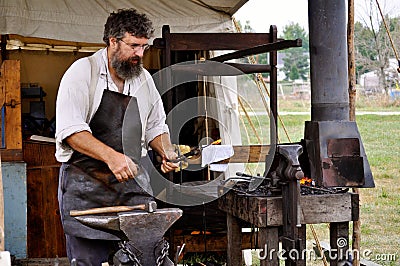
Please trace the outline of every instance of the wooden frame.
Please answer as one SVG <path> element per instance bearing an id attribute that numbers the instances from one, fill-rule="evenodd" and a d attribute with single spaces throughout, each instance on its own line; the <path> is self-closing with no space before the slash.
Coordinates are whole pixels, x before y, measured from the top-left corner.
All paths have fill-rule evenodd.
<path id="1" fill-rule="evenodd" d="M 276 119 L 277 115 L 277 50 L 285 49 L 291 47 L 301 46 L 301 40 L 287 41 L 277 38 L 277 29 L 275 25 L 271 25 L 269 33 L 171 33 L 168 25 L 164 25 L 162 29 L 162 38 L 158 38 L 154 40 L 153 45 L 155 48 L 162 49 L 163 61 L 162 67 L 166 67 L 172 65 L 171 51 L 216 50 L 239 50 L 230 55 L 225 55 L 221 58 L 214 60 L 219 62 L 223 62 L 229 59 L 238 58 L 254 54 L 269 52 L 269 63 L 265 72 L 270 73 L 270 105 L 271 113 Z M 172 99 L 167 99 L 166 107 L 167 111 L 172 109 Z M 247 73 L 256 73 L 260 70 L 255 68 L 254 71 L 247 71 Z M 242 65 L 248 65 L 251 69 L 251 64 L 239 64 Z M 169 84 L 167 76 L 166 84 Z M 275 118 L 275 129 L 277 125 Z"/>
<path id="2" fill-rule="evenodd" d="M 272 24 L 268 33 L 171 33 L 169 26 L 165 25 L 162 29 L 162 38 L 155 39 L 153 43 L 154 47 L 162 50 L 162 67 L 174 67 L 179 68 L 179 71 L 185 71 L 200 75 L 240 75 L 244 73 L 270 73 L 270 110 L 274 118 L 277 118 L 277 50 L 286 49 L 292 47 L 298 47 L 302 45 L 301 40 L 283 40 L 277 38 L 277 28 Z M 240 70 L 237 72 L 220 68 L 211 64 L 177 65 L 172 65 L 172 51 L 194 51 L 198 50 L 201 51 L 216 50 L 237 50 L 233 52 L 209 59 L 210 61 L 219 62 Z M 227 245 L 228 253 L 228 265 L 241 265 L 241 250 L 246 244 L 243 240 L 238 219 L 231 213 L 223 209 L 227 214 L 227 237 L 221 242 Z M 263 161 L 270 147 L 266 145 L 253 145 L 249 146 L 234 146 L 235 153 L 233 157 L 222 163 L 239 163 L 258 162 Z M 225 61 L 252 55 L 260 54 L 261 53 L 269 53 L 269 64 L 262 65 L 229 63 L 225 63 Z M 268 229 L 268 237 L 266 226 L 260 228 L 260 239 L 258 239 L 259 245 L 268 244 L 274 247 L 278 248 L 279 242 L 277 226 Z M 271 143 L 275 143 L 278 138 L 277 133 L 277 119 L 271 125 Z M 172 93 L 166 98 L 166 110 L 172 110 L 174 101 Z M 167 73 L 164 81 L 167 87 L 170 88 L 171 80 L 169 73 L 172 69 L 167 69 Z M 276 264 L 276 257 L 269 261 Z M 207 246 L 213 242 L 206 241 Z M 194 248 L 200 245 L 190 245 Z M 240 205 L 235 207 L 240 209 Z"/>

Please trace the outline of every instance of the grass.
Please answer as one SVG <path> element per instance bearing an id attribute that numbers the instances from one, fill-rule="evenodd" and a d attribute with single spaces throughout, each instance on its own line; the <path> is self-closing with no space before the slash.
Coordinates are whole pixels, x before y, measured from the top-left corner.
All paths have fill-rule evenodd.
<path id="1" fill-rule="evenodd" d="M 357 115 L 356 120 L 374 178 L 376 187 L 369 189 L 360 189 L 361 250 L 366 252 L 370 251 L 369 259 L 380 259 L 376 263 L 383 265 L 400 265 L 400 166 L 399 162 L 400 154 L 400 115 Z M 288 139 L 280 123 L 278 127 L 278 133 L 280 137 L 280 142 L 296 142 L 303 138 L 305 121 L 310 120 L 310 115 L 282 115 L 281 118 L 289 135 Z M 391 101 L 384 97 L 376 98 L 358 97 L 356 111 L 400 111 L 400 101 Z M 309 102 L 302 100 L 283 100 L 279 99 L 279 112 L 309 112 Z M 258 115 L 251 118 L 261 139 L 268 140 L 269 121 L 265 115 Z M 254 137 L 256 133 L 250 129 L 248 121 L 244 118 L 242 123 L 247 126 L 247 132 L 241 131 L 244 142 L 255 144 L 258 140 Z M 329 242 L 329 230 L 327 224 L 314 225 L 320 241 Z M 312 242 L 313 238 L 308 227 L 308 241 Z M 312 263 L 312 265 L 323 265 L 322 261 Z"/>

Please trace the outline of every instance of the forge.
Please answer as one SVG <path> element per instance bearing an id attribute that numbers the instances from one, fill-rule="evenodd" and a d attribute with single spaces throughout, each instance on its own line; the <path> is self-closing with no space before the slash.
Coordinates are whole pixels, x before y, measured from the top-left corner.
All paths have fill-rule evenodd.
<path id="1" fill-rule="evenodd" d="M 344 1 L 328 1 L 323 3 L 319 1 L 310 1 L 309 8 L 310 49 L 311 99 L 311 121 L 306 122 L 304 135 L 305 145 L 309 158 L 311 177 L 316 180 L 319 185 L 330 187 L 359 187 L 368 188 L 375 187 L 371 171 L 358 129 L 355 121 L 349 121 L 348 69 L 346 22 L 346 7 Z M 321 31 L 322 24 L 326 31 Z"/>

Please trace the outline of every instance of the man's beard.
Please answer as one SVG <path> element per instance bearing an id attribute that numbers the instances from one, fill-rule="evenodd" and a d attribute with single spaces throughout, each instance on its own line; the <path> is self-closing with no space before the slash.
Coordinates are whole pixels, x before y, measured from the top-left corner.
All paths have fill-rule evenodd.
<path id="1" fill-rule="evenodd" d="M 137 77 L 142 73 L 142 61 L 140 57 L 138 56 L 134 56 L 129 58 L 125 60 L 120 60 L 118 57 L 119 53 L 120 55 L 119 48 L 116 53 L 112 56 L 111 61 L 111 65 L 115 70 L 118 76 L 123 79 L 125 80 Z M 133 60 L 137 60 L 137 63 L 132 63 Z"/>

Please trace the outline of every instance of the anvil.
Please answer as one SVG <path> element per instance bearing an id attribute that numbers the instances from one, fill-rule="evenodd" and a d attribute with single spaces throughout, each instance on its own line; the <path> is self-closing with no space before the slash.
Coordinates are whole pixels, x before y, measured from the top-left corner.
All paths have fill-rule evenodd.
<path id="1" fill-rule="evenodd" d="M 120 212 L 114 215 L 90 215 L 74 217 L 83 224 L 101 230 L 112 233 L 120 238 L 130 245 L 127 245 L 134 248 L 133 252 L 134 256 L 143 266 L 152 265 L 174 265 L 166 256 L 163 263 L 159 264 L 160 259 L 162 255 L 161 252 L 163 241 L 163 237 L 165 233 L 182 215 L 182 210 L 175 208 L 166 208 L 162 209 L 158 209 L 152 213 L 141 211 Z M 114 256 L 114 262 L 117 255 Z"/>

